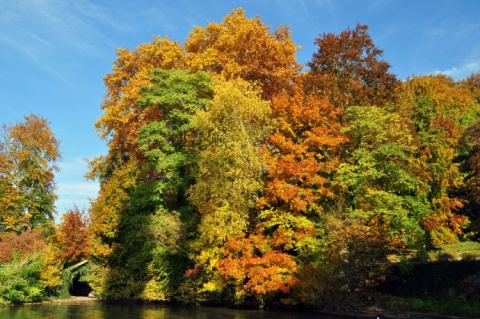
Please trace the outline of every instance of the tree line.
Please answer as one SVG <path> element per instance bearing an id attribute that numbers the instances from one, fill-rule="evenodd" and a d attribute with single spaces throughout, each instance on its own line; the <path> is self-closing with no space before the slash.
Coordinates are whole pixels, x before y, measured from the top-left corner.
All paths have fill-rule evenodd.
<path id="1" fill-rule="evenodd" d="M 11 176 L 14 152 L 2 142 L 0 181 L 1 203 L 2 242 L 40 227 L 46 244 L 39 268 L 46 288 L 59 292 L 59 270 L 87 257 L 90 261 L 88 281 L 98 296 L 107 298 L 264 305 L 270 303 L 319 305 L 341 301 L 348 294 L 366 294 L 385 277 L 387 267 L 396 260 L 412 258 L 448 243 L 478 238 L 480 193 L 478 183 L 480 77 L 478 73 L 458 82 L 444 75 L 413 76 L 403 81 L 396 78 L 363 24 L 336 34 L 323 32 L 315 40 L 318 49 L 304 68 L 296 59 L 297 48 L 286 26 L 271 31 L 259 18 L 247 18 L 242 9 L 235 9 L 220 22 L 193 28 L 183 45 L 160 36 L 132 50 L 118 49 L 112 72 L 103 78 L 107 91 L 102 106 L 103 114 L 96 123 L 96 130 L 108 146 L 108 153 L 92 160 L 86 177 L 100 181 L 100 191 L 86 214 L 76 209 L 65 214 L 61 226 L 47 225 L 53 211 L 54 194 L 48 186 L 42 194 L 50 196 L 34 208 L 15 207 L 14 192 L 23 194 L 17 200 L 25 206 L 27 194 Z M 44 154 L 39 157 L 54 162 L 55 156 Z M 52 135 L 48 145 L 58 146 Z"/>

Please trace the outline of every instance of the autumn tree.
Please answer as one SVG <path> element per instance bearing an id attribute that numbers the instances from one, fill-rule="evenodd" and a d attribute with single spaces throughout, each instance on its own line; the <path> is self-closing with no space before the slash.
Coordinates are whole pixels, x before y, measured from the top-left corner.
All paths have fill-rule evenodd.
<path id="1" fill-rule="evenodd" d="M 194 151 L 198 138 L 191 130 L 190 119 L 196 111 L 210 102 L 211 93 L 209 76 L 204 73 L 190 73 L 184 70 L 165 70 L 159 69 L 151 73 L 151 84 L 140 89 L 140 96 L 136 101 L 139 112 L 155 114 L 136 134 L 136 142 L 138 149 L 131 153 L 126 153 L 121 165 L 116 166 L 110 177 L 103 180 L 101 191 L 92 211 L 92 229 L 95 233 L 94 246 L 99 248 L 96 254 L 107 268 L 105 275 L 106 291 L 111 297 L 122 298 L 132 295 L 138 298 L 163 300 L 181 276 L 182 268 L 186 258 L 181 236 L 185 227 L 191 227 L 192 211 L 191 206 L 186 200 L 185 191 L 192 182 L 192 174 L 196 166 Z M 130 282 L 129 287 L 121 285 L 126 282 Z"/>
<path id="2" fill-rule="evenodd" d="M 420 221 L 431 213 L 431 207 L 428 201 L 429 186 L 426 180 L 427 176 L 423 170 L 422 163 L 416 157 L 418 146 L 414 138 L 414 132 L 412 124 L 397 113 L 392 113 L 377 107 L 351 107 L 347 112 L 347 119 L 350 124 L 343 130 L 349 138 L 348 148 L 351 155 L 338 168 L 336 172 L 336 181 L 343 187 L 349 202 L 349 218 L 360 220 L 373 227 L 378 227 L 378 237 L 384 237 L 386 242 L 390 241 L 390 244 L 380 248 L 387 253 L 397 253 L 405 248 L 415 248 L 424 244 L 423 230 L 420 225 Z"/>
<path id="3" fill-rule="evenodd" d="M 88 222 L 86 214 L 83 210 L 79 210 L 76 206 L 74 209 L 70 210 L 63 214 L 62 221 L 59 226 L 57 237 L 58 243 L 60 250 L 58 257 L 65 262 L 66 266 L 76 264 L 89 256 L 88 249 L 90 242 L 90 235 L 88 231 Z"/>
<path id="4" fill-rule="evenodd" d="M 273 33 L 269 33 L 269 27 L 264 25 L 259 17 L 251 19 L 247 18 L 243 9 L 239 8 L 228 14 L 221 23 L 210 23 L 205 27 L 195 27 L 191 32 L 185 43 L 187 69 L 194 71 L 204 71 L 215 74 L 220 74 L 228 79 L 239 77 L 250 82 L 256 82 L 262 87 L 264 97 L 269 98 L 289 85 L 290 81 L 297 76 L 301 68 L 297 62 L 295 56 L 297 48 L 291 38 L 289 28 L 282 26 L 277 28 Z"/>
<path id="5" fill-rule="evenodd" d="M 329 99 L 335 106 L 347 108 L 356 105 L 373 105 L 382 106 L 395 100 L 395 89 L 399 83 L 395 76 L 389 72 L 390 65 L 382 59 L 382 50 L 375 46 L 368 32 L 368 26 L 358 24 L 354 30 L 348 29 L 339 34 L 325 33 L 315 39 L 315 43 L 318 47 L 318 51 L 312 55 L 312 60 L 307 64 L 310 68 L 307 87 L 310 92 Z"/>
<path id="6" fill-rule="evenodd" d="M 196 266 L 204 270 L 205 286 L 206 290 L 218 290 L 223 286 L 217 284 L 220 280 L 217 264 L 222 258 L 223 247 L 229 237 L 241 240 L 252 231 L 256 217 L 256 200 L 263 186 L 261 178 L 262 174 L 263 161 L 260 155 L 260 147 L 270 127 L 270 103 L 261 98 L 261 90 L 240 79 L 233 80 L 213 79 L 214 97 L 211 105 L 199 110 L 192 119 L 192 125 L 200 138 L 198 157 L 199 168 L 195 178 L 196 182 L 189 188 L 189 199 L 199 211 L 201 218 L 198 228 L 199 236 L 198 241 L 193 243 L 196 255 Z"/>
<path id="7" fill-rule="evenodd" d="M 278 126 L 268 137 L 268 146 L 264 149 L 267 155 L 266 172 L 266 185 L 262 196 L 257 203 L 262 210 L 262 226 L 266 232 L 272 234 L 272 244 L 308 259 L 311 242 L 309 240 L 317 237 L 315 223 L 324 212 L 321 202 L 327 202 L 335 197 L 331 182 L 332 175 L 340 162 L 338 157 L 339 146 L 347 140 L 340 132 L 340 124 L 338 120 L 342 113 L 342 109 L 337 109 L 326 99 L 321 99 L 316 96 L 305 94 L 302 83 L 299 82 L 283 93 L 273 99 L 272 112 Z"/>
<path id="8" fill-rule="evenodd" d="M 458 142 L 464 130 L 475 122 L 478 117 L 478 107 L 469 91 L 464 88 L 459 87 L 452 79 L 442 75 L 431 76 L 414 77 L 405 82 L 402 92 L 399 112 L 412 120 L 419 145 L 417 157 L 421 160 L 429 182 L 428 198 L 432 205 L 433 213 L 424 219 L 423 226 L 429 233 L 434 245 L 457 241 L 457 235 L 464 233 L 462 229 L 467 223 L 466 217 L 459 215 L 463 205 L 460 197 L 454 195 L 456 189 L 462 186 L 462 178 L 459 168 L 459 164 L 455 159 L 458 154 Z"/>
<path id="9" fill-rule="evenodd" d="M 0 142 L 0 223 L 4 230 L 19 232 L 53 223 L 55 211 L 54 203 L 56 199 L 54 173 L 58 169 L 55 163 L 60 157 L 59 142 L 54 135 L 45 119 L 33 114 L 24 117 L 24 121 L 11 126 L 3 125 L 3 130 Z"/>
<path id="10" fill-rule="evenodd" d="M 154 37 L 153 42 L 140 45 L 133 51 L 126 49 L 118 49 L 112 72 L 105 76 L 104 81 L 107 91 L 102 106 L 104 113 L 97 121 L 96 128 L 101 138 L 107 142 L 109 149 L 108 154 L 99 157 L 90 161 L 90 171 L 86 177 L 93 179 L 98 179 L 100 183 L 100 190 L 97 199 L 92 203 L 91 212 L 92 251 L 99 262 L 98 277 L 106 276 L 105 266 L 113 251 L 122 215 L 127 212 L 131 194 L 136 188 L 141 166 L 146 162 L 143 152 L 139 149 L 137 140 L 140 129 L 150 121 L 159 116 L 156 108 L 141 108 L 136 101 L 142 97 L 141 89 L 152 84 L 151 75 L 156 68 L 170 69 L 182 66 L 183 56 L 183 50 L 179 44 L 166 38 L 160 38 Z"/>

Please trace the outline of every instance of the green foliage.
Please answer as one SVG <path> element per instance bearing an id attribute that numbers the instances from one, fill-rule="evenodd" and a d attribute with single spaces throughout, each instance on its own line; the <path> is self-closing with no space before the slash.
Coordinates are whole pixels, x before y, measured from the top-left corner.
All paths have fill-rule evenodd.
<path id="1" fill-rule="evenodd" d="M 142 98 L 137 102 L 144 108 L 153 108 L 158 110 L 161 117 L 157 120 L 152 121 L 142 128 L 138 136 L 139 146 L 148 160 L 148 164 L 144 167 L 145 173 L 145 178 L 155 184 L 154 192 L 158 192 L 158 199 L 166 206 L 175 207 L 177 196 L 161 196 L 170 192 L 182 192 L 191 182 L 191 172 L 195 164 L 194 151 L 197 140 L 191 129 L 190 120 L 197 110 L 205 108 L 210 102 L 212 91 L 208 76 L 203 73 L 196 73 L 192 74 L 183 70 L 166 71 L 157 69 L 152 76 L 153 86 L 142 89 Z"/>
<path id="2" fill-rule="evenodd" d="M 450 244 L 446 244 L 441 246 L 436 250 L 429 252 L 428 256 L 430 261 L 435 261 L 444 259 L 451 260 L 475 260 L 480 258 L 480 243 L 476 242 L 469 241 L 465 242 L 461 242 Z"/>
<path id="3" fill-rule="evenodd" d="M 0 286 L 0 304 L 32 302 L 37 302 L 43 300 L 47 297 L 40 280 L 41 262 L 40 254 L 32 254 L 23 258 L 14 260 L 8 263 L 0 265 L 0 282 L 2 283 Z"/>
<path id="4" fill-rule="evenodd" d="M 420 223 L 422 218 L 429 214 L 429 204 L 425 195 L 425 182 L 421 174 L 420 163 L 415 157 L 417 150 L 411 128 L 406 120 L 396 113 L 389 113 L 385 110 L 375 107 L 350 107 L 347 112 L 347 118 L 350 124 L 344 129 L 350 140 L 349 148 L 353 149 L 351 156 L 340 165 L 336 173 L 336 179 L 341 186 L 345 187 L 346 191 L 350 198 L 350 217 L 367 222 L 378 217 L 386 224 L 386 231 L 393 241 L 397 239 L 401 241 L 405 247 L 414 247 L 423 243 L 422 229 Z"/>
<path id="5" fill-rule="evenodd" d="M 466 300 L 459 298 L 438 299 L 420 298 L 410 298 L 403 300 L 397 300 L 389 302 L 388 309 L 395 311 L 415 311 L 437 315 L 450 316 L 455 316 L 478 317 L 480 314 L 480 302 L 476 300 Z"/>

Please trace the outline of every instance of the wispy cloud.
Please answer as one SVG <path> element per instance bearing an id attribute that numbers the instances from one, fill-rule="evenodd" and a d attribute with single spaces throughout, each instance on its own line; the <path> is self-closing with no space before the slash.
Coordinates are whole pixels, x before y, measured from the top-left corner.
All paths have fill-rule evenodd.
<path id="1" fill-rule="evenodd" d="M 443 74 L 453 78 L 456 80 L 464 79 L 473 73 L 480 72 L 480 62 L 470 62 L 458 67 L 453 67 L 449 69 L 443 70 L 437 70 L 432 73 L 434 74 Z"/>
<path id="2" fill-rule="evenodd" d="M 84 58 L 105 59 L 116 45 L 110 36 L 112 32 L 121 33 L 127 29 L 116 16 L 96 2 L 87 0 L 17 0 L 4 2 L 0 14 L 0 29 L 5 31 L 0 34 L 0 45 L 8 52 L 17 52 L 21 57 L 24 64 L 26 60 L 33 66 L 59 81 L 71 87 L 75 87 L 69 80 L 75 73 L 75 65 Z M 11 55 L 9 59 L 18 59 Z"/>
<path id="3" fill-rule="evenodd" d="M 60 162 L 59 165 L 61 173 L 57 182 L 57 189 L 56 193 L 59 198 L 56 203 L 57 209 L 61 214 L 75 206 L 81 208 L 88 208 L 91 200 L 97 196 L 99 188 L 98 182 L 92 181 L 88 181 L 82 176 L 88 171 L 88 165 L 82 158 L 69 158 Z"/>

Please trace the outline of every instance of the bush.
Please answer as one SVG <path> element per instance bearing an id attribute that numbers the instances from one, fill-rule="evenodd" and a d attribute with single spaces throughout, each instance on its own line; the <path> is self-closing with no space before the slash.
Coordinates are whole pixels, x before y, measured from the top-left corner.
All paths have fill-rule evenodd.
<path id="1" fill-rule="evenodd" d="M 17 253 L 20 258 L 34 252 L 41 251 L 45 247 L 45 243 L 43 237 L 41 233 L 37 231 L 27 231 L 21 234 L 11 233 L 4 234 L 0 238 L 0 263 L 6 263 L 11 262 Z"/>
<path id="2" fill-rule="evenodd" d="M 0 304 L 20 303 L 29 302 L 36 302 L 40 301 L 46 297 L 40 280 L 41 260 L 40 254 L 31 254 L 21 259 L 17 258 L 8 263 L 0 265 L 0 282 L 2 283 L 0 286 Z"/>

